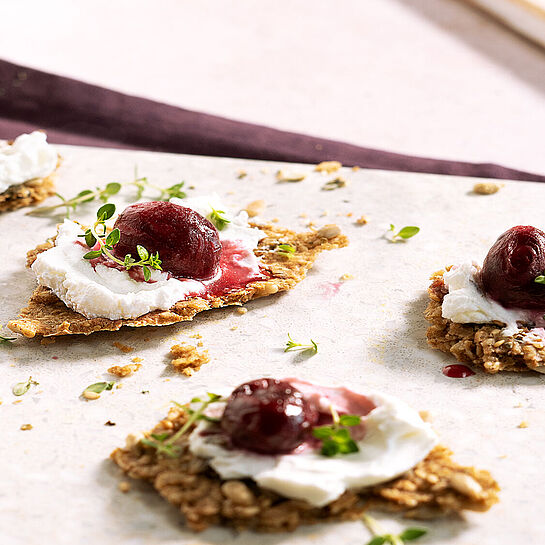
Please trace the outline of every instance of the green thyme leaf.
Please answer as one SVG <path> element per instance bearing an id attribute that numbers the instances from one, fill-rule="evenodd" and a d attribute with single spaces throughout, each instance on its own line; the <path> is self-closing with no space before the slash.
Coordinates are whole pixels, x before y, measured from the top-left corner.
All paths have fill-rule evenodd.
<path id="1" fill-rule="evenodd" d="M 97 214 L 97 219 L 102 222 L 107 220 L 111 218 L 115 213 L 116 208 L 114 204 L 110 203 L 106 203 L 98 209 Z"/>
<path id="2" fill-rule="evenodd" d="M 383 545 L 385 542 L 386 544 L 386 537 L 384 536 L 376 536 L 369 541 L 368 541 L 366 545 Z"/>
<path id="3" fill-rule="evenodd" d="M 281 244 L 276 247 L 276 253 L 285 257 L 290 257 L 294 254 L 296 249 L 292 245 L 288 244 Z"/>
<path id="4" fill-rule="evenodd" d="M 399 534 L 399 538 L 403 541 L 410 541 L 415 540 L 427 534 L 428 530 L 424 528 L 418 527 L 410 527 L 405 530 Z"/>
<path id="5" fill-rule="evenodd" d="M 420 230 L 420 228 L 415 226 L 408 226 L 404 227 L 398 232 L 396 236 L 398 236 L 404 239 L 407 239 L 412 237 L 416 235 Z"/>
<path id="6" fill-rule="evenodd" d="M 361 422 L 361 417 L 357 415 L 341 415 L 339 419 L 339 423 L 340 425 L 350 427 L 359 425 Z"/>
<path id="7" fill-rule="evenodd" d="M 140 245 L 137 245 L 137 251 L 140 258 L 145 261 L 146 260 L 149 258 L 149 253 L 146 248 Z"/>
<path id="8" fill-rule="evenodd" d="M 110 382 L 100 382 L 92 384 L 85 388 L 84 392 L 93 392 L 99 394 L 106 390 L 112 390 L 113 387 L 115 383 L 112 381 Z"/>
<path id="9" fill-rule="evenodd" d="M 118 193 L 121 189 L 122 185 L 121 184 L 116 182 L 111 182 L 113 183 L 108 183 L 105 187 L 104 192 L 109 195 L 114 195 Z"/>
<path id="10" fill-rule="evenodd" d="M 227 224 L 232 222 L 224 216 L 225 212 L 222 210 L 217 210 L 212 207 L 212 211 L 210 215 L 210 219 L 219 231 L 223 230 Z"/>
<path id="11" fill-rule="evenodd" d="M 11 345 L 12 342 L 16 340 L 17 339 L 12 337 L 8 337 L 2 336 L 0 334 L 0 345 Z"/>
<path id="12" fill-rule="evenodd" d="M 25 382 L 20 382 L 16 384 L 12 387 L 12 391 L 13 395 L 17 396 L 21 396 L 25 394 L 30 388 L 33 385 L 38 385 L 39 383 L 33 380 L 31 376 L 30 376 L 28 380 Z"/>
<path id="13" fill-rule="evenodd" d="M 184 186 L 184 182 L 180 182 L 166 189 L 166 193 L 167 193 L 165 201 L 166 200 L 167 200 L 174 197 L 179 198 L 181 199 L 186 197 L 186 193 L 180 190 Z"/>
<path id="14" fill-rule="evenodd" d="M 85 234 L 85 239 L 86 243 L 90 249 L 91 248 L 94 247 L 97 241 L 97 240 L 91 232 L 90 230 L 87 230 Z"/>
<path id="15" fill-rule="evenodd" d="M 111 231 L 106 238 L 105 242 L 108 246 L 112 247 L 119 242 L 120 238 L 120 230 L 116 228 Z"/>
<path id="16" fill-rule="evenodd" d="M 80 198 L 79 202 L 82 203 L 90 202 L 90 201 L 94 200 L 94 192 L 90 190 L 84 190 L 77 194 L 76 198 Z M 89 197 L 82 199 L 81 198 L 86 196 L 90 196 Z"/>
<path id="17" fill-rule="evenodd" d="M 329 426 L 323 426 L 319 427 L 315 427 L 312 429 L 312 433 L 315 438 L 323 440 L 328 439 L 332 436 L 334 432 L 334 428 L 333 428 Z"/>
<path id="18" fill-rule="evenodd" d="M 166 432 L 165 433 L 157 434 L 150 434 L 152 435 L 150 436 L 159 441 L 163 441 L 167 438 L 168 438 L 170 434 Z"/>
<path id="19" fill-rule="evenodd" d="M 545 284 L 545 276 L 543 275 L 538 275 L 534 280 L 535 283 L 541 284 Z"/>
<path id="20" fill-rule="evenodd" d="M 323 441 L 322 446 L 320 453 L 324 456 L 329 457 L 333 457 L 337 454 L 339 453 L 339 445 L 334 441 L 330 439 L 328 439 Z"/>
<path id="21" fill-rule="evenodd" d="M 83 259 L 89 260 L 94 259 L 101 256 L 102 252 L 103 251 L 90 251 L 85 254 L 84 253 Z"/>
<path id="22" fill-rule="evenodd" d="M 144 279 L 147 283 L 151 278 L 151 272 L 147 265 L 146 267 L 144 264 L 143 268 L 142 266 Z"/>

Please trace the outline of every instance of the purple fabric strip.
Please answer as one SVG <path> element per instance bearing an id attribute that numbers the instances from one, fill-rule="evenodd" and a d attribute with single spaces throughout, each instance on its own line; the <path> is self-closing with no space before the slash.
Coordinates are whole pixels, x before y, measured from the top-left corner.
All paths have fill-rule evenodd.
<path id="1" fill-rule="evenodd" d="M 309 163 L 315 163 L 325 160 L 337 160 L 348 166 L 356 165 L 367 168 L 545 182 L 545 176 L 517 170 L 490 163 L 471 163 L 418 157 L 383 151 L 237 121 L 193 111 L 129 95 L 0 60 L 0 138 L 13 138 L 18 134 L 39 128 L 47 130 L 51 142 L 58 143 L 148 150 L 201 155 Z"/>

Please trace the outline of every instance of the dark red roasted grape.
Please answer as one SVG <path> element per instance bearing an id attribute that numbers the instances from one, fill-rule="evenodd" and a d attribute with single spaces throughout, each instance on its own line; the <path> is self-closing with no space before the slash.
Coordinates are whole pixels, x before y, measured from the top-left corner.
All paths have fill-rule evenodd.
<path id="1" fill-rule="evenodd" d="M 128 253 L 138 260 L 137 245 L 143 246 L 151 253 L 159 252 L 163 270 L 168 271 L 176 276 L 197 279 L 207 279 L 215 275 L 221 256 L 221 244 L 216 228 L 205 218 L 191 209 L 173 203 L 160 201 L 142 203 L 129 206 L 120 215 L 115 223 L 121 234 L 119 243 L 114 247 L 116 255 L 122 259 Z"/>
<path id="2" fill-rule="evenodd" d="M 483 290 L 490 297 L 508 308 L 517 308 L 537 310 L 545 309 L 545 286 L 534 282 L 535 278 L 545 272 L 545 233 L 533 226 L 516 226 L 503 233 L 493 245 L 484 261 L 480 277 Z"/>
<path id="3" fill-rule="evenodd" d="M 229 435 L 234 446 L 265 454 L 278 454 L 290 452 L 302 443 L 308 436 L 311 429 L 318 421 L 318 411 L 314 404 L 305 399 L 302 393 L 285 381 L 264 378 L 243 384 L 233 391 L 226 406 L 221 422 L 222 429 Z"/>

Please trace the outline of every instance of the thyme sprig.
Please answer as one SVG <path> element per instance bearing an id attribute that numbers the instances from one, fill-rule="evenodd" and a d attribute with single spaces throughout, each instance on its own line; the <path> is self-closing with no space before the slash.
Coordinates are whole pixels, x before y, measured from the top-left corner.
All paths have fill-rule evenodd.
<path id="1" fill-rule="evenodd" d="M 75 210 L 79 205 L 97 200 L 107 202 L 111 196 L 118 194 L 123 187 L 135 187 L 137 191 L 135 200 L 141 200 L 146 189 L 151 189 L 159 192 L 158 196 L 153 196 L 153 200 L 168 200 L 174 197 L 181 198 L 185 198 L 186 194 L 182 189 L 185 182 L 181 182 L 166 188 L 151 183 L 146 176 L 139 177 L 137 168 L 135 165 L 133 181 L 125 182 L 111 182 L 102 187 L 96 187 L 94 190 L 88 189 L 81 191 L 75 196 L 70 198 L 66 198 L 58 193 L 54 194 L 62 201 L 57 204 L 35 208 L 26 213 L 29 215 L 38 215 L 50 213 L 60 208 L 65 207 L 66 217 L 70 218 L 70 212 Z"/>
<path id="2" fill-rule="evenodd" d="M 9 345 L 17 339 L 14 337 L 7 337 L 0 335 L 0 345 L 5 345 L 3 346 Z"/>
<path id="3" fill-rule="evenodd" d="M 28 380 L 24 382 L 20 382 L 14 385 L 12 389 L 12 391 L 13 395 L 17 396 L 21 396 L 25 394 L 30 388 L 31 386 L 35 386 L 39 384 L 38 382 L 33 380 L 31 375 Z"/>
<path id="4" fill-rule="evenodd" d="M 217 394 L 211 393 L 207 393 L 208 399 L 203 399 L 196 397 L 191 399 L 190 403 L 202 403 L 197 410 L 191 409 L 188 405 L 184 405 L 174 402 L 174 404 L 188 413 L 189 417 L 185 423 L 175 434 L 171 435 L 167 432 L 159 434 L 151 434 L 149 438 L 143 438 L 140 442 L 145 445 L 154 448 L 157 452 L 171 458 L 177 458 L 181 453 L 181 448 L 175 444 L 177 440 L 187 432 L 197 420 L 218 421 L 204 414 L 208 406 L 214 403 L 227 401 L 227 399 Z"/>
<path id="5" fill-rule="evenodd" d="M 318 349 L 318 345 L 314 340 L 310 339 L 310 344 L 304 344 L 295 342 L 291 337 L 291 336 L 288 332 L 288 341 L 284 350 L 284 352 L 293 351 L 311 351 L 317 353 Z"/>
<path id="6" fill-rule="evenodd" d="M 382 545 L 386 544 L 391 545 L 402 545 L 409 541 L 413 541 L 427 534 L 428 532 L 427 528 L 417 527 L 411 527 L 407 528 L 398 534 L 392 534 L 385 532 L 384 528 L 372 517 L 363 513 L 362 518 L 363 522 L 374 536 L 366 545 Z"/>
<path id="7" fill-rule="evenodd" d="M 395 234 L 395 226 L 392 224 L 390 224 L 390 227 L 387 233 L 389 236 L 388 240 L 392 242 L 398 242 L 406 240 L 414 236 L 420 232 L 420 228 L 416 226 L 406 226 L 401 229 Z"/>
<path id="8" fill-rule="evenodd" d="M 322 441 L 322 447 L 320 452 L 323 456 L 332 457 L 338 454 L 348 454 L 360 451 L 359 447 L 352 437 L 349 428 L 359 425 L 362 418 L 358 415 L 339 415 L 335 408 L 331 404 L 330 409 L 333 421 L 331 425 L 325 426 L 314 427 L 312 431 L 313 436 Z"/>
<path id="9" fill-rule="evenodd" d="M 144 277 L 145 281 L 149 281 L 151 277 L 151 269 L 162 270 L 161 263 L 158 252 L 154 254 L 149 252 L 146 248 L 140 245 L 136 247 L 140 261 L 135 260 L 131 254 L 126 254 L 123 260 L 116 257 L 112 252 L 113 248 L 120 240 L 120 231 L 116 228 L 106 235 L 106 221 L 114 215 L 116 209 L 115 205 L 111 203 L 107 203 L 99 208 L 97 212 L 97 220 L 92 226 L 87 229 L 83 235 L 77 235 L 85 238 L 85 241 L 89 248 L 94 248 L 97 243 L 99 244 L 99 249 L 89 251 L 82 257 L 87 260 L 95 259 L 103 255 L 109 259 L 129 270 L 133 267 L 142 267 Z"/>

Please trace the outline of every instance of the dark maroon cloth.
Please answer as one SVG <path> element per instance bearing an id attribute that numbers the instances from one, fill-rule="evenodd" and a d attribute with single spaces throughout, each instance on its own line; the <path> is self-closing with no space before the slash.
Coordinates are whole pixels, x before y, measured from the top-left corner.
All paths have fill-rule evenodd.
<path id="1" fill-rule="evenodd" d="M 325 160 L 337 160 L 348 166 L 356 165 L 367 168 L 534 181 L 545 181 L 545 176 L 516 170 L 490 163 L 473 163 L 409 156 L 270 128 L 197 112 L 129 95 L 0 60 L 0 138 L 12 138 L 19 134 L 40 128 L 46 130 L 51 142 L 58 143 L 136 149 L 214 156 L 310 163 L 316 163 Z"/>

